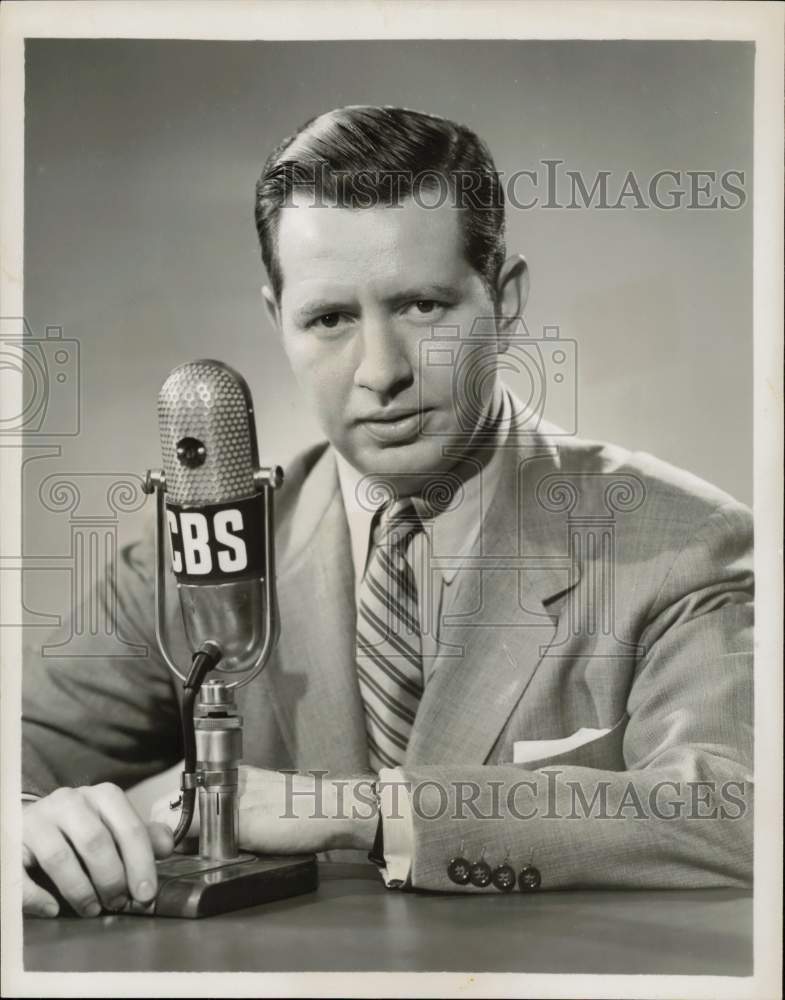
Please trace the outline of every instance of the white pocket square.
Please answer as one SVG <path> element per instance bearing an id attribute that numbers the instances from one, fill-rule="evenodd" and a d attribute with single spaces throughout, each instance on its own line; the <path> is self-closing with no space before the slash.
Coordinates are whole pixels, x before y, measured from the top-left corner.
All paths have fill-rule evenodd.
<path id="1" fill-rule="evenodd" d="M 578 730 L 569 737 L 555 739 L 515 741 L 513 745 L 513 763 L 524 763 L 558 755 L 581 746 L 608 734 L 611 730 L 610 728 L 600 729 L 584 728 Z"/>

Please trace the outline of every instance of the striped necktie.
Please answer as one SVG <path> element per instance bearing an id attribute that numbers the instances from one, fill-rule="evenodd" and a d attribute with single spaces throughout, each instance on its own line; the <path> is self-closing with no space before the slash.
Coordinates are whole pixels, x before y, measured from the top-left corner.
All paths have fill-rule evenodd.
<path id="1" fill-rule="evenodd" d="M 380 509 L 374 549 L 360 587 L 357 621 L 357 663 L 359 684 L 364 704 L 371 767 L 376 771 L 381 767 L 393 767 L 403 762 L 409 737 L 423 690 L 423 677 L 417 585 L 413 569 L 404 555 L 411 537 L 423 528 L 411 499 L 405 498 Z"/>

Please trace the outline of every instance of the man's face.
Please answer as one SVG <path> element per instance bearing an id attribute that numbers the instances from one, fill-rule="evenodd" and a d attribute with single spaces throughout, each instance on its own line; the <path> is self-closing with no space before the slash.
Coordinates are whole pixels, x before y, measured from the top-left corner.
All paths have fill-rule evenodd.
<path id="1" fill-rule="evenodd" d="M 459 425 L 454 400 L 454 366 L 424 363 L 425 341 L 431 338 L 433 325 L 457 326 L 465 338 L 477 317 L 493 317 L 493 305 L 481 277 L 465 260 L 459 212 L 449 204 L 427 210 L 409 199 L 399 208 L 381 207 L 357 210 L 311 205 L 304 199 L 281 211 L 278 239 L 278 251 L 283 283 L 278 315 L 285 349 L 298 381 L 313 404 L 328 439 L 355 468 L 365 474 L 421 474 L 441 471 L 455 463 L 455 456 L 444 458 L 443 449 L 466 441 L 466 428 Z M 496 339 L 491 338 L 482 368 L 495 379 Z"/>

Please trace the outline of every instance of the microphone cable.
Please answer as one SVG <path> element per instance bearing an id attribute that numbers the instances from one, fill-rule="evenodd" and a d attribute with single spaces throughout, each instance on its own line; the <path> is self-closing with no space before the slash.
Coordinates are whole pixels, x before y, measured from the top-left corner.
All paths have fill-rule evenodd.
<path id="1" fill-rule="evenodd" d="M 191 669 L 184 683 L 181 710 L 181 721 L 184 749 L 184 768 L 181 780 L 181 815 L 173 836 L 175 847 L 182 841 L 190 827 L 194 816 L 197 790 L 193 782 L 196 770 L 197 756 L 194 722 L 194 708 L 197 696 L 207 673 L 215 667 L 221 658 L 214 643 L 206 644 L 194 654 Z"/>

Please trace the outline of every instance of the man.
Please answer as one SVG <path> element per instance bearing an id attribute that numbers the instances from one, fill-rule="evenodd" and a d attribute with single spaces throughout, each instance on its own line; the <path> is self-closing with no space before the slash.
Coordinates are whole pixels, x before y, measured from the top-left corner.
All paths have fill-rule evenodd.
<path id="1" fill-rule="evenodd" d="M 261 852 L 375 848 L 390 887 L 482 892 L 577 886 L 682 887 L 744 884 L 751 873 L 752 645 L 750 512 L 724 493 L 645 454 L 572 438 L 539 421 L 536 407 L 516 400 L 499 379 L 500 356 L 543 360 L 520 333 L 529 280 L 525 260 L 505 253 L 503 194 L 488 151 L 472 132 L 444 119 L 396 108 L 352 107 L 315 118 L 273 153 L 257 186 L 256 218 L 269 284 L 262 293 L 305 397 L 313 404 L 329 442 L 311 449 L 291 466 L 277 507 L 278 593 L 283 634 L 263 676 L 240 692 L 246 734 L 240 818 L 241 846 Z M 119 790 L 178 761 L 177 687 L 156 654 L 152 625 L 152 553 L 150 540 L 125 550 L 117 590 L 119 632 L 151 649 L 147 660 L 71 662 L 31 657 L 25 665 L 25 791 L 39 798 L 25 806 L 25 862 L 41 866 L 78 911 L 86 915 L 155 893 L 154 858 L 172 850 L 167 824 L 143 825 Z M 27 911 L 56 912 L 55 900 L 25 877 Z M 379 774 L 378 799 L 369 799 L 367 777 Z"/>

